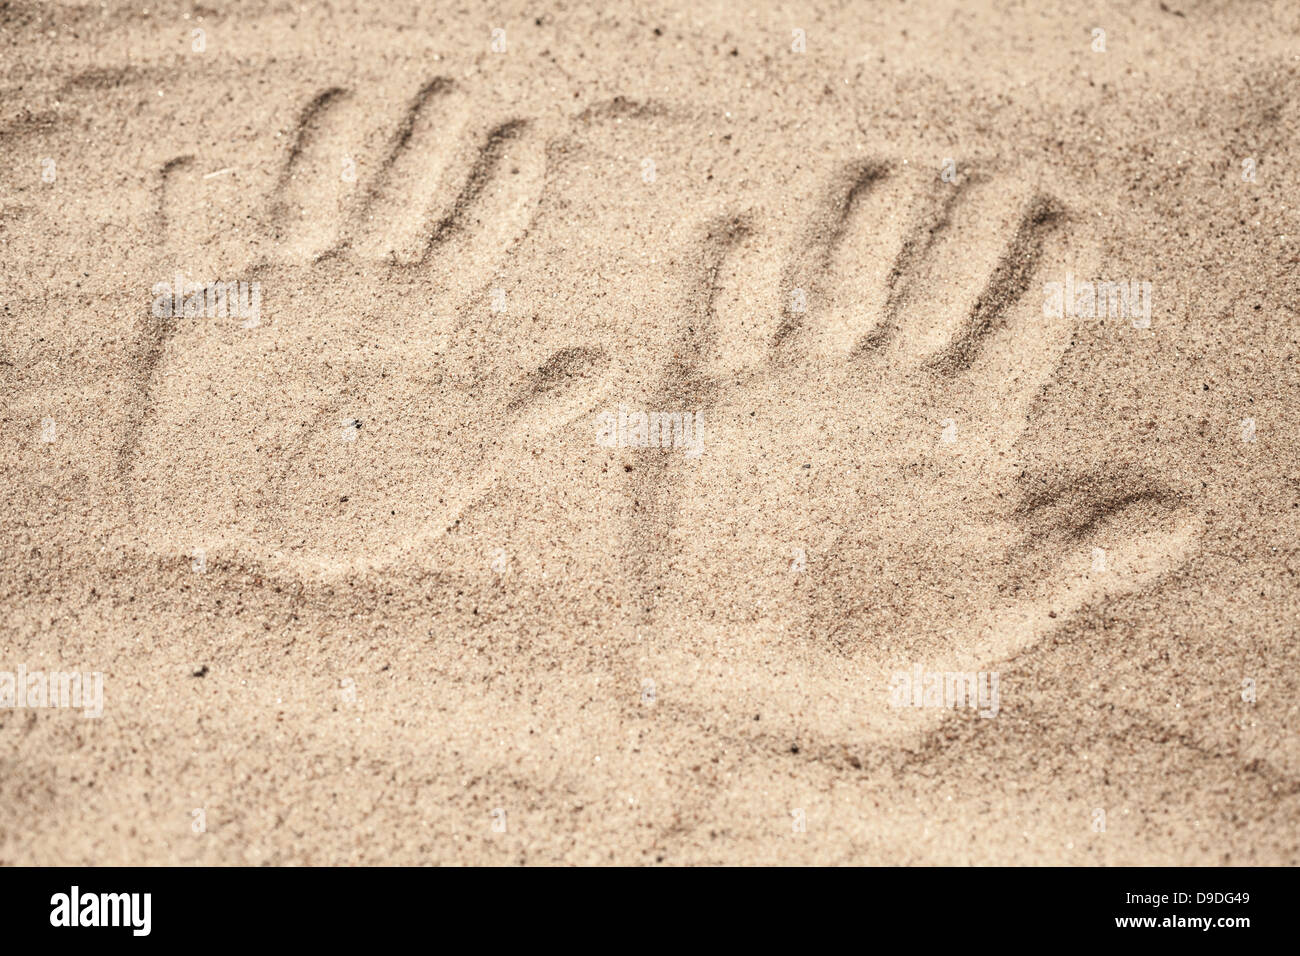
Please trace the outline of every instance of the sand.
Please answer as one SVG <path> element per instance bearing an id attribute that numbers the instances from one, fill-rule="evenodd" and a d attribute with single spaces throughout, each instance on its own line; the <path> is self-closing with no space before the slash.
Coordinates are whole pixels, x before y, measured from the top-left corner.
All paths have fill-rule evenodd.
<path id="1" fill-rule="evenodd" d="M 0 862 L 10 864 L 1292 864 L 1300 860 L 1300 455 L 1300 218 L 1300 11 L 1291 0 L 1110 3 L 586 4 L 38 2 L 0 2 L 0 374 L 4 483 L 0 626 Z M 100 675 L 103 706 L 57 707 L 35 690 L 52 670 Z"/>

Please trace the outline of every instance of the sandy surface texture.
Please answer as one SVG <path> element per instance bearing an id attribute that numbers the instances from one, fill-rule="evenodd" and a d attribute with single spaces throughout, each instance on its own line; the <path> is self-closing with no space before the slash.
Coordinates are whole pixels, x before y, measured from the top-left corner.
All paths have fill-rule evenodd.
<path id="1" fill-rule="evenodd" d="M 0 470 L 0 864 L 1294 864 L 1300 861 L 1300 9 L 1294 1 L 691 3 L 0 1 Z"/>

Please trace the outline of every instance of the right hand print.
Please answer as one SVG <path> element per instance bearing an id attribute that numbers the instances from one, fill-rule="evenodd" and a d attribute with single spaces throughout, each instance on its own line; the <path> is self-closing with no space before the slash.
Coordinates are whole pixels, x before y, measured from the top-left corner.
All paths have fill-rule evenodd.
<path id="1" fill-rule="evenodd" d="M 644 605 L 667 616 L 700 613 L 719 623 L 783 621 L 811 650 L 846 656 L 879 675 L 913 662 L 973 670 L 1022 651 L 1091 600 L 1139 588 L 1185 561 L 1202 523 L 1178 496 L 1137 469 L 1120 464 L 1058 462 L 1049 477 L 1027 478 L 1021 443 L 1041 389 L 1057 368 L 1072 336 L 1071 310 L 1044 308 L 1046 283 L 1096 272 L 1096 253 L 1061 202 L 1012 180 L 979 174 L 938 189 L 910 178 L 901 164 L 853 163 L 834 171 L 810 222 L 790 235 L 785 256 L 771 234 L 780 224 L 757 213 L 723 217 L 711 225 L 706 242 L 716 260 L 690 365 L 675 372 L 678 393 L 702 396 L 707 450 L 697 461 L 677 463 L 656 500 L 672 519 Z M 728 595 L 726 621 L 710 598 L 711 568 L 753 568 L 746 590 Z M 784 574 L 792 546 L 806 551 L 806 574 Z M 783 617 L 791 588 L 795 618 Z"/>

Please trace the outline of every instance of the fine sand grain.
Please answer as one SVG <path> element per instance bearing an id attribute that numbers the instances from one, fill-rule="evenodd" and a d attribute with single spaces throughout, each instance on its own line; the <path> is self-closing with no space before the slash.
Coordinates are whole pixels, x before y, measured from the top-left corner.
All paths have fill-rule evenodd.
<path id="1" fill-rule="evenodd" d="M 1300 9 L 1294 1 L 665 3 L 46 2 L 0 0 L 0 468 L 4 468 L 0 645 L 0 864 L 673 864 L 706 863 L 1295 864 L 1300 861 L 1300 214 Z M 102 674 L 102 716 L 45 703 L 49 671 Z"/>

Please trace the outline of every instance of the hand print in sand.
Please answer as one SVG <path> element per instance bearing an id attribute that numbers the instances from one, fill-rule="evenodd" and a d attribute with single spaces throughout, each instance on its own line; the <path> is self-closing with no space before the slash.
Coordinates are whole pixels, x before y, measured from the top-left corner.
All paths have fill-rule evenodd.
<path id="1" fill-rule="evenodd" d="M 538 124 L 522 118 L 481 116 L 457 83 L 440 77 L 419 88 L 403 111 L 385 121 L 350 91 L 332 87 L 315 96 L 300 112 L 263 222 L 248 230 L 248 263 L 230 278 L 259 285 L 259 321 L 225 322 L 201 315 L 149 320 L 138 353 L 139 410 L 119 452 L 119 466 L 134 519 L 159 550 L 232 549 L 246 559 L 298 573 L 346 573 L 405 560 L 419 566 L 437 563 L 437 538 L 493 487 L 532 442 L 586 411 L 604 354 L 576 343 L 536 341 L 526 303 L 500 268 L 537 218 L 547 167 L 547 140 Z M 194 277 L 213 256 L 191 226 L 211 219 L 210 188 L 194 157 L 180 156 L 162 166 L 159 186 L 163 273 Z M 488 359 L 505 351 L 531 361 L 505 382 L 490 380 Z"/>

